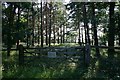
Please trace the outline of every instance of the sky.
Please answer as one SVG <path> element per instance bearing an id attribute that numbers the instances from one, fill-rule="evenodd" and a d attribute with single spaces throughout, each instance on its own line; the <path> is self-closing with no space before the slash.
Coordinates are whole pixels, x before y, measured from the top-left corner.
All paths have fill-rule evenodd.
<path id="1" fill-rule="evenodd" d="M 70 0 L 65 0 L 66 3 L 69 3 Z"/>
<path id="2" fill-rule="evenodd" d="M 49 2 L 50 1 L 61 2 L 69 3 L 70 0 L 42 0 L 44 2 L 45 1 Z M 39 1 L 37 2 L 41 2 L 41 0 L 37 0 Z"/>

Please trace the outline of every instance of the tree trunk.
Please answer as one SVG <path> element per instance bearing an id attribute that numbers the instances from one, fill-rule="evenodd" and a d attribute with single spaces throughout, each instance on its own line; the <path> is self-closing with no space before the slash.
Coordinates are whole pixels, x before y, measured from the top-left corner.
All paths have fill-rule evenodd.
<path id="1" fill-rule="evenodd" d="M 88 23 L 86 24 L 87 28 L 87 37 L 88 43 L 90 46 L 90 39 L 89 32 L 89 28 Z"/>
<path id="2" fill-rule="evenodd" d="M 48 12 L 47 5 L 47 1 L 45 5 L 46 9 L 45 7 L 46 11 L 46 20 L 45 18 L 46 26 L 46 45 L 48 45 L 48 26 L 47 28 L 48 24 Z"/>
<path id="3" fill-rule="evenodd" d="M 10 11 L 8 19 L 9 23 L 9 27 L 13 26 L 14 21 L 14 17 L 16 8 L 15 5 L 13 8 L 13 3 L 10 3 L 9 9 Z M 10 50 L 12 46 L 12 39 L 11 35 L 12 37 L 11 33 L 11 29 L 10 27 L 8 32 L 7 39 L 7 55 L 9 58 L 10 54 Z"/>
<path id="4" fill-rule="evenodd" d="M 119 44 L 118 44 L 120 47 L 120 13 L 118 16 L 118 26 L 119 32 L 118 32 Z"/>
<path id="5" fill-rule="evenodd" d="M 108 36 L 108 45 L 110 48 L 110 46 L 114 47 L 114 43 L 115 35 L 115 25 L 114 12 L 115 2 L 110 2 L 109 5 L 110 3 L 109 14 L 109 23 Z M 111 58 L 114 56 L 114 49 L 108 49 L 108 57 Z"/>
<path id="6" fill-rule="evenodd" d="M 63 43 L 63 39 L 62 41 L 63 37 L 62 39 L 63 35 L 62 32 L 62 25 L 60 28 L 60 33 L 61 39 L 61 43 Z"/>
<path id="7" fill-rule="evenodd" d="M 35 22 L 35 18 L 34 15 L 35 17 L 34 12 L 33 6 L 34 6 L 32 2 L 32 46 L 34 46 L 34 34 Z"/>
<path id="8" fill-rule="evenodd" d="M 42 20 L 42 0 L 41 2 L 41 47 L 43 47 L 43 31 Z"/>
<path id="9" fill-rule="evenodd" d="M 61 28 L 59 28 L 57 33 L 58 39 L 58 41 L 57 41 L 59 45 L 59 29 Z"/>
<path id="10" fill-rule="evenodd" d="M 86 66 L 88 66 L 90 62 L 90 43 L 89 30 L 88 22 L 87 18 L 86 5 L 84 2 L 84 8 L 83 13 L 84 21 L 85 35 L 85 60 Z"/>
<path id="11" fill-rule="evenodd" d="M 20 22 L 19 24 L 20 20 L 20 3 L 18 6 L 18 14 L 17 27 L 18 34 L 17 41 L 17 48 L 18 50 L 19 42 L 19 34 L 20 36 L 19 32 Z"/>
<path id="12" fill-rule="evenodd" d="M 85 43 L 88 44 L 86 43 L 90 44 L 89 29 L 87 17 L 86 9 L 85 2 L 84 4 L 83 12 L 84 22 L 85 34 Z"/>
<path id="13" fill-rule="evenodd" d="M 94 36 L 92 34 L 92 37 L 91 44 L 94 45 Z"/>
<path id="14" fill-rule="evenodd" d="M 78 18 L 78 23 L 79 35 L 78 42 L 81 47 L 81 43 L 80 34 L 80 23 Z"/>
<path id="15" fill-rule="evenodd" d="M 67 33 L 66 35 L 67 29 L 67 25 L 65 28 L 65 41 L 67 44 Z"/>
<path id="16" fill-rule="evenodd" d="M 65 26 L 63 26 L 63 44 L 65 41 Z"/>
<path id="17" fill-rule="evenodd" d="M 29 9 L 28 7 L 27 19 L 27 26 L 29 29 Z M 29 43 L 28 45 L 29 39 L 29 30 L 27 30 L 27 47 L 29 47 Z"/>
<path id="18" fill-rule="evenodd" d="M 82 39 L 82 45 L 84 45 L 84 41 L 83 36 L 84 32 L 83 34 L 83 28 L 81 29 Z"/>
<path id="19" fill-rule="evenodd" d="M 39 23 L 38 24 L 38 37 L 37 42 L 38 40 L 38 46 L 40 43 L 40 27 Z M 38 23 L 40 21 L 40 18 L 39 9 L 38 7 Z"/>
<path id="20" fill-rule="evenodd" d="M 56 39 L 55 30 L 55 24 L 53 27 L 54 39 L 54 45 L 56 43 Z"/>
<path id="21" fill-rule="evenodd" d="M 52 4 L 50 2 L 50 12 L 49 16 L 50 18 L 49 31 L 49 48 L 51 45 L 51 24 L 52 26 L 51 21 L 51 14 L 52 16 L 51 12 L 52 8 L 51 10 L 52 6 Z"/>
<path id="22" fill-rule="evenodd" d="M 97 31 L 96 23 L 96 19 L 95 16 L 96 18 L 95 13 L 95 5 L 96 4 L 92 3 L 92 23 L 94 31 L 94 42 L 95 40 L 94 44 L 96 47 L 96 56 L 99 57 L 100 56 L 99 49 L 98 47 L 97 49 L 98 44 Z"/>
<path id="23" fill-rule="evenodd" d="M 53 41 L 54 45 L 56 43 L 56 39 L 55 36 L 56 38 L 55 31 L 55 23 L 54 25 L 55 21 L 55 11 L 53 9 L 53 37 L 54 35 Z"/>

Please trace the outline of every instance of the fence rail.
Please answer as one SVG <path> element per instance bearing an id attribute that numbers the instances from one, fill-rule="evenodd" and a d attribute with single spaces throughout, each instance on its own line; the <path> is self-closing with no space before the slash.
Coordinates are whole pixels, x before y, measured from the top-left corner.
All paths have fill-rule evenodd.
<path id="1" fill-rule="evenodd" d="M 120 47 L 116 46 L 115 47 L 111 46 L 91 46 L 91 48 L 101 48 L 112 49 L 120 49 Z"/>
<path id="2" fill-rule="evenodd" d="M 24 49 L 58 49 L 71 48 L 80 49 L 86 47 L 84 46 L 79 46 L 77 47 L 44 47 L 34 48 L 30 48 L 24 47 Z M 120 49 L 120 47 L 116 46 L 115 47 L 111 46 L 89 46 L 92 48 L 99 48 L 112 49 Z M 13 48 L 9 50 L 11 50 L 12 51 L 17 50 L 19 49 Z M 5 48 L 3 49 L 1 50 L 3 51 L 7 51 L 7 49 Z"/>
<path id="3" fill-rule="evenodd" d="M 15 48 L 13 49 L 13 48 L 9 50 L 12 51 L 19 50 Z M 2 49 L 2 51 L 7 51 L 7 49 Z"/>
<path id="4" fill-rule="evenodd" d="M 89 61 L 90 61 L 90 51 L 91 51 L 90 47 L 92 48 L 104 48 L 104 49 L 120 49 L 120 47 L 112 47 L 112 46 L 89 46 L 89 45 L 86 45 L 86 46 L 77 46 L 77 47 L 35 47 L 35 48 L 27 48 L 27 47 L 23 47 L 22 45 L 19 45 L 19 48 L 18 49 L 14 49 L 12 48 L 11 51 L 18 50 L 19 51 L 19 65 L 23 65 L 24 64 L 24 58 L 25 58 L 25 56 L 24 53 L 32 53 L 32 52 L 29 52 L 27 50 L 31 49 L 31 50 L 49 49 L 50 50 L 50 49 L 65 49 L 66 51 L 68 49 L 74 48 L 74 49 L 79 49 L 84 52 L 84 62 L 85 62 L 85 64 L 89 64 Z M 7 49 L 2 49 L 2 51 L 6 51 Z M 26 52 L 25 52 L 26 51 Z"/>

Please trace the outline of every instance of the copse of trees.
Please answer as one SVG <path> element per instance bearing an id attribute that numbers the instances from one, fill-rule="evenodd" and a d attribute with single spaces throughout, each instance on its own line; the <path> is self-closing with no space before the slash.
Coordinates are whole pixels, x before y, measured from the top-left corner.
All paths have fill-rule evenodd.
<path id="1" fill-rule="evenodd" d="M 111 46 L 115 46 L 115 42 L 114 44 L 117 35 L 120 36 L 117 34 L 115 34 L 115 31 L 118 27 L 119 29 L 119 24 L 120 23 L 116 22 L 119 17 L 115 20 L 115 18 L 116 14 L 115 16 L 116 12 L 118 16 L 119 12 L 119 3 L 117 2 L 73 2 L 71 1 L 70 3 L 66 5 L 66 8 L 70 11 L 71 15 L 70 17 L 71 17 L 74 22 L 74 24 L 78 25 L 79 32 L 77 33 L 79 33 L 79 43 L 83 43 L 81 39 L 84 37 L 82 36 L 80 36 L 82 33 L 80 32 L 84 32 L 85 36 L 85 38 L 83 39 L 85 39 L 84 43 L 97 46 L 101 44 L 98 42 L 104 43 L 106 46 L 106 42 L 108 42 L 108 46 L 113 47 Z M 113 56 L 114 50 L 115 49 L 108 49 L 108 53 L 109 53 L 108 55 L 109 57 Z M 96 56 L 100 56 L 99 48 L 96 47 Z M 81 24 L 79 23 L 83 23 L 84 27 L 83 31 L 80 30 L 80 27 L 83 27 L 79 25 Z M 103 36 L 100 36 L 99 32 L 98 34 L 99 28 L 100 26 L 101 31 Z M 89 37 L 92 36 L 91 38 Z M 89 25 L 90 24 L 92 25 Z M 119 34 L 119 31 L 118 32 Z M 99 40 L 100 39 L 102 40 Z M 93 43 L 94 41 L 94 44 Z"/>
<path id="2" fill-rule="evenodd" d="M 35 44 L 41 45 L 42 48 L 45 42 L 47 46 L 49 43 L 49 47 L 51 46 L 51 42 L 53 42 L 55 45 L 55 42 L 58 42 L 59 44 L 59 39 L 60 35 L 63 36 L 63 32 L 62 28 L 65 22 L 66 22 L 65 15 L 67 15 L 65 11 L 64 10 L 64 5 L 60 2 L 57 3 L 51 2 L 50 3 L 46 2 L 37 3 L 33 2 L 19 2 L 21 3 L 13 2 L 6 2 L 4 3 L 3 4 L 2 10 L 3 18 L 2 16 L 3 36 L 3 42 L 7 47 L 8 56 L 10 56 L 10 50 L 14 44 L 15 45 L 18 47 L 18 45 L 22 42 L 23 42 L 27 44 L 27 47 L 31 47 L 37 45 Z M 55 37 L 51 37 L 52 34 Z M 58 36 L 58 41 L 57 39 Z M 60 7 L 62 8 L 59 8 Z"/>
<path id="3" fill-rule="evenodd" d="M 19 2 L 21 3 L 13 2 L 5 2 L 4 4 L 3 2 L 2 12 L 3 16 L 2 17 L 3 43 L 7 46 L 8 56 L 10 56 L 10 50 L 14 44 L 18 49 L 18 45 L 22 42 L 22 43 L 26 43 L 27 47 L 32 47 L 38 45 L 42 47 L 45 45 L 50 47 L 52 42 L 53 44 L 59 43 L 64 43 L 68 41 L 71 42 L 78 42 L 81 46 L 87 44 L 97 46 L 102 45 L 111 46 L 115 46 L 115 42 L 118 42 L 118 45 L 120 45 L 120 26 L 119 28 L 120 22 L 119 23 L 120 15 L 120 6 L 119 2 L 71 2 L 66 5 L 65 5 L 61 2 L 39 2 L 41 3 L 33 2 Z M 114 50 L 115 49 L 108 49 L 108 55 L 109 57 L 113 56 Z M 95 48 L 96 52 L 96 56 L 98 57 L 100 56 L 100 52 L 98 47 Z M 69 11 L 69 14 L 66 12 Z"/>

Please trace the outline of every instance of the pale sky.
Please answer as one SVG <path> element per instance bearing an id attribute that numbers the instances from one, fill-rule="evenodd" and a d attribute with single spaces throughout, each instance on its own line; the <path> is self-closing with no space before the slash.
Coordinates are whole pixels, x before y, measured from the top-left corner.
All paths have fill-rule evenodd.
<path id="1" fill-rule="evenodd" d="M 53 1 L 58 2 L 62 2 L 69 3 L 70 0 L 42 0 L 43 2 L 46 1 L 44 2 L 48 1 L 47 2 Z M 41 2 L 41 0 L 38 0 L 38 2 Z"/>
<path id="2" fill-rule="evenodd" d="M 65 3 L 69 3 L 70 0 L 65 0 Z"/>

